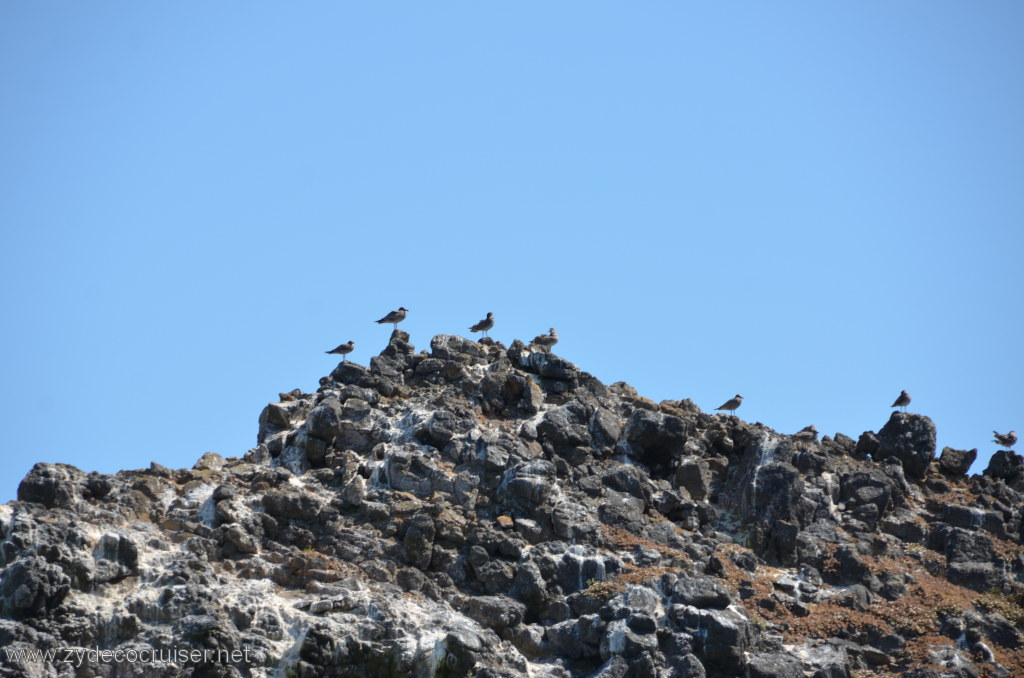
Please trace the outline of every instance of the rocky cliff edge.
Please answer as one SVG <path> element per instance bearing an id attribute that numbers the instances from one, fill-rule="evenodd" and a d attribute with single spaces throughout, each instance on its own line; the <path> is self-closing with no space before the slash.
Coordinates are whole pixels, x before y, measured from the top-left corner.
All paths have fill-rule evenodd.
<path id="1" fill-rule="evenodd" d="M 261 413 L 257 446 L 238 459 L 207 453 L 190 469 L 151 468 L 102 476 L 59 464 L 37 464 L 20 484 L 17 501 L 0 507 L 0 676 L 387 676 L 810 677 L 903 676 L 919 678 L 1022 675 L 1024 463 L 1014 452 L 998 452 L 983 475 L 965 476 L 977 451 L 935 450 L 935 424 L 923 415 L 895 413 L 877 433 L 848 436 L 785 435 L 734 416 L 705 414 L 689 400 L 652 402 L 624 383 L 605 385 L 567 360 L 523 345 L 440 335 L 418 354 L 403 331 L 395 331 L 386 349 L 367 367 L 344 361 L 311 393 L 293 390 Z M 68 650 L 178 651 L 146 664 L 98 658 L 75 664 Z M 180 650 L 236 651 L 237 662 Z M 56 655 L 42 660 L 27 653 L 49 650 Z"/>

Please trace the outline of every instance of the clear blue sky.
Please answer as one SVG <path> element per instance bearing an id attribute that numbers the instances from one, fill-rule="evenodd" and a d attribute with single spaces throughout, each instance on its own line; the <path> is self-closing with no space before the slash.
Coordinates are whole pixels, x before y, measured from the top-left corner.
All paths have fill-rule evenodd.
<path id="1" fill-rule="evenodd" d="M 86 470 L 190 466 L 205 450 L 239 456 L 255 444 L 258 413 L 283 390 L 314 390 L 337 361 L 322 352 L 352 338 L 361 364 L 385 346 L 391 328 L 371 322 L 400 304 L 412 309 L 404 327 L 419 349 L 436 333 L 457 333 L 493 310 L 496 339 L 530 338 L 554 325 L 563 337 L 557 351 L 608 383 L 624 379 L 650 398 L 691 398 L 708 411 L 738 392 L 747 397 L 739 415 L 789 433 L 813 423 L 826 434 L 881 429 L 901 388 L 912 392 L 912 410 L 936 420 L 940 444 L 992 453 L 991 429 L 1024 431 L 1021 258 L 1024 242 L 1024 9 L 1020 2 L 720 3 L 621 3 L 61 2 L 0 2 L 0 218 L 2 502 L 36 461 L 67 462 Z"/>

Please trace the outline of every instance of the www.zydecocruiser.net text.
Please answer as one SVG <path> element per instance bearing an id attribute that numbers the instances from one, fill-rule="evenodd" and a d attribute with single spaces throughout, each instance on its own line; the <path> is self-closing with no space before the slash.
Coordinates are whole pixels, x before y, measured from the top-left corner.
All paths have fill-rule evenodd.
<path id="1" fill-rule="evenodd" d="M 229 664 L 250 663 L 256 656 L 248 646 L 238 649 L 152 648 L 130 649 L 68 648 L 41 650 L 34 648 L 4 648 L 3 653 L 7 661 L 23 663 L 61 663 L 80 667 L 87 664 L 116 663 L 141 664 Z"/>

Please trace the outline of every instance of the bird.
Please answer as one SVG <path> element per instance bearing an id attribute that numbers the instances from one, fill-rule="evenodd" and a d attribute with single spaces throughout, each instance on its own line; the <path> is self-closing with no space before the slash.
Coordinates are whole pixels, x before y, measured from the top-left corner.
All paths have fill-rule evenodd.
<path id="1" fill-rule="evenodd" d="M 398 323 L 402 322 L 406 317 L 408 309 L 401 307 L 397 311 L 392 311 L 382 318 L 376 321 L 377 324 L 389 323 L 394 325 L 394 329 L 397 330 Z"/>
<path id="2" fill-rule="evenodd" d="M 494 326 L 494 317 L 492 312 L 488 312 L 486 318 L 480 321 L 468 329 L 475 334 L 475 332 L 482 331 L 486 337 L 488 330 Z"/>
<path id="3" fill-rule="evenodd" d="M 1018 438 L 1015 431 L 1011 431 L 1006 434 L 1001 434 L 995 431 L 993 431 L 995 438 L 993 442 L 995 442 L 1000 445 L 1009 449 L 1018 442 Z"/>
<path id="4" fill-rule="evenodd" d="M 342 344 L 331 350 L 325 352 L 328 354 L 338 354 L 343 356 L 343 362 L 345 362 L 347 354 L 351 353 L 354 349 L 354 341 L 351 340 L 346 343 Z"/>
<path id="5" fill-rule="evenodd" d="M 737 409 L 742 403 L 743 399 L 742 395 L 737 394 L 735 397 L 727 401 L 715 410 L 720 410 L 733 411 Z"/>
<path id="6" fill-rule="evenodd" d="M 531 343 L 549 352 L 554 345 L 558 343 L 559 338 L 554 327 L 549 328 L 549 334 L 545 334 L 539 335 L 533 339 Z"/>
<path id="7" fill-rule="evenodd" d="M 816 441 L 819 433 L 815 426 L 812 424 L 802 429 L 793 435 L 792 437 L 797 440 L 808 441 Z"/>
<path id="8" fill-rule="evenodd" d="M 902 407 L 904 412 L 906 411 L 906 406 L 910 404 L 911 400 L 911 397 L 906 390 L 902 390 L 899 396 L 896 400 L 890 407 Z"/>

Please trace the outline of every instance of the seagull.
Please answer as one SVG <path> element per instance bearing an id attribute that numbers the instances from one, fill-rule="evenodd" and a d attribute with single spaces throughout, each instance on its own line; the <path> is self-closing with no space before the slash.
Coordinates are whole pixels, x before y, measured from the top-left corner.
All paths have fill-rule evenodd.
<path id="1" fill-rule="evenodd" d="M 1001 434 L 995 431 L 993 431 L 995 437 L 994 441 L 1000 445 L 1009 449 L 1019 440 L 1014 430 L 1006 434 Z"/>
<path id="2" fill-rule="evenodd" d="M 910 404 L 911 400 L 911 397 L 906 390 L 902 390 L 899 396 L 896 400 L 890 407 L 899 407 L 903 408 L 903 411 L 906 412 L 906 406 Z"/>
<path id="3" fill-rule="evenodd" d="M 488 330 L 494 326 L 494 320 L 493 313 L 488 312 L 486 318 L 480 321 L 468 329 L 472 332 L 482 331 L 486 337 Z"/>
<path id="4" fill-rule="evenodd" d="M 398 310 L 392 311 L 382 318 L 374 322 L 379 324 L 390 323 L 394 325 L 394 329 L 397 330 L 398 323 L 402 322 L 406 317 L 408 309 L 401 307 Z"/>
<path id="5" fill-rule="evenodd" d="M 737 394 L 735 397 L 725 402 L 723 405 L 715 409 L 721 411 L 719 410 L 733 411 L 737 409 L 742 403 L 743 399 L 742 395 Z"/>
<path id="6" fill-rule="evenodd" d="M 554 327 L 549 328 L 549 333 L 536 336 L 531 343 L 549 352 L 554 345 L 558 343 L 559 339 Z"/>
<path id="7" fill-rule="evenodd" d="M 346 343 L 340 345 L 330 351 L 326 351 L 327 354 L 338 354 L 343 356 L 343 362 L 347 359 L 344 356 L 346 356 L 354 350 L 354 342 L 350 340 Z"/>
<path id="8" fill-rule="evenodd" d="M 819 433 L 813 424 L 800 430 L 792 436 L 795 439 L 805 441 L 816 441 Z"/>

